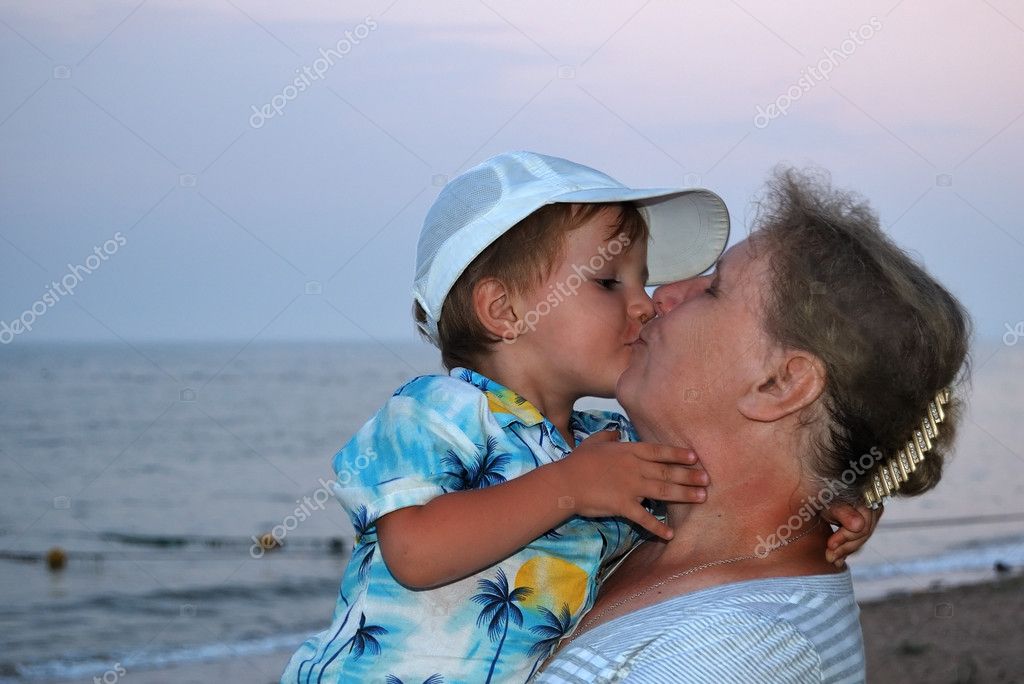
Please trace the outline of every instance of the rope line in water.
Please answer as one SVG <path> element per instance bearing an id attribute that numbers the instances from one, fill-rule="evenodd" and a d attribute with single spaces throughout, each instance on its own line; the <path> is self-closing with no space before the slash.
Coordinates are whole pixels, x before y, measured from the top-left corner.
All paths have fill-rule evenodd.
<path id="1" fill-rule="evenodd" d="M 129 546 L 156 548 L 170 552 L 194 550 L 198 547 L 210 550 L 250 549 L 253 545 L 253 538 L 182 535 L 147 536 L 112 533 L 98 535 L 101 540 Z M 885 522 L 883 518 L 878 530 L 895 531 L 923 528 L 938 528 L 1020 521 L 1024 521 L 1024 512 Z M 284 551 L 292 555 L 299 553 L 307 557 L 342 554 L 350 550 L 352 541 L 341 537 L 307 538 L 285 539 L 281 548 L 268 551 L 268 555 L 276 555 Z M 166 553 L 118 551 L 65 551 L 68 559 L 93 561 L 114 560 L 145 560 L 156 557 L 162 560 L 195 560 L 203 554 L 196 553 L 176 554 L 177 558 Z M 4 550 L 0 552 L 0 560 L 35 563 L 47 560 L 47 553 Z M 225 554 L 223 558 L 236 558 L 235 554 Z"/>

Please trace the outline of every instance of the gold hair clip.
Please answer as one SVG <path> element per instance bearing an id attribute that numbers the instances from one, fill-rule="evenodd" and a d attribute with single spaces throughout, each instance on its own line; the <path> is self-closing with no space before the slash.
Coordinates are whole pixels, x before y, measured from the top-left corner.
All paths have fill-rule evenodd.
<path id="1" fill-rule="evenodd" d="M 922 420 L 919 427 L 914 429 L 906 444 L 894 455 L 885 460 L 872 476 L 864 490 L 864 501 L 872 510 L 882 504 L 884 499 L 897 492 L 903 483 L 909 481 L 911 475 L 925 458 L 926 453 L 932 449 L 939 435 L 939 424 L 943 422 L 946 416 L 944 408 L 950 401 L 952 395 L 948 387 L 938 392 L 935 398 L 928 404 L 926 416 Z"/>

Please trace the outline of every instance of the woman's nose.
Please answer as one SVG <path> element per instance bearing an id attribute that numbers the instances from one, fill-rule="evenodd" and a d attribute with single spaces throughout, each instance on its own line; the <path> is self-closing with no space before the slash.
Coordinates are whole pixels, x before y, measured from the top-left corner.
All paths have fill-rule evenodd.
<path id="1" fill-rule="evenodd" d="M 664 315 L 680 304 L 697 295 L 706 287 L 711 276 L 700 276 L 679 281 L 658 287 L 654 292 L 653 297 L 655 310 L 659 316 Z"/>
<path id="2" fill-rule="evenodd" d="M 679 281 L 660 286 L 656 288 L 653 294 L 654 309 L 659 316 L 665 315 L 685 299 L 686 288 L 684 286 L 685 281 Z"/>

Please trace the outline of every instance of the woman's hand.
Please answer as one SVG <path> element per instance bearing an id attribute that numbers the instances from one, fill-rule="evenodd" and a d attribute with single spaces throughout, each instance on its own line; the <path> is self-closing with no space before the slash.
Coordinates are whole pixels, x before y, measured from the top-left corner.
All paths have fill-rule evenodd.
<path id="1" fill-rule="evenodd" d="M 652 514 L 640 503 L 645 499 L 677 503 L 698 503 L 706 500 L 707 472 L 695 466 L 699 461 L 692 450 L 645 442 L 619 442 L 617 432 L 603 431 L 592 435 L 581 443 L 570 455 L 553 465 L 561 469 L 565 491 L 565 506 L 572 509 L 575 514 L 587 517 L 618 516 L 629 519 L 655 535 L 667 540 L 672 538 L 672 529 Z"/>
<path id="2" fill-rule="evenodd" d="M 856 507 L 849 504 L 836 503 L 821 514 L 827 521 L 840 526 L 827 541 L 826 560 L 839 568 L 845 567 L 845 559 L 863 546 L 873 533 L 883 512 L 883 507 L 872 509 L 862 505 Z"/>

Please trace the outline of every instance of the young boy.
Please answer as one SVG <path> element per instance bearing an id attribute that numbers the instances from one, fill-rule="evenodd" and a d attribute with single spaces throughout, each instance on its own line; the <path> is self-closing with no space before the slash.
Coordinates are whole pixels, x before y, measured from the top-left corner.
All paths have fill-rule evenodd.
<path id="1" fill-rule="evenodd" d="M 291 659 L 281 682 L 524 682 L 595 601 L 602 568 L 637 543 L 642 530 L 668 538 L 671 531 L 639 502 L 646 498 L 677 502 L 701 502 L 708 479 L 689 451 L 638 442 L 626 419 L 612 412 L 572 410 L 577 399 L 586 396 L 611 397 L 644 322 L 654 314 L 645 286 L 700 274 L 715 261 L 728 240 L 728 214 L 720 199 L 708 191 L 632 190 L 594 170 L 562 159 L 515 151 L 494 157 L 448 183 L 429 212 L 420 238 L 414 294 L 419 328 L 441 351 L 449 376 L 420 376 L 401 388 L 335 457 L 336 492 L 356 528 L 356 544 L 344 575 L 331 628 L 307 640 Z M 648 273 L 648 241 L 655 247 Z"/>

